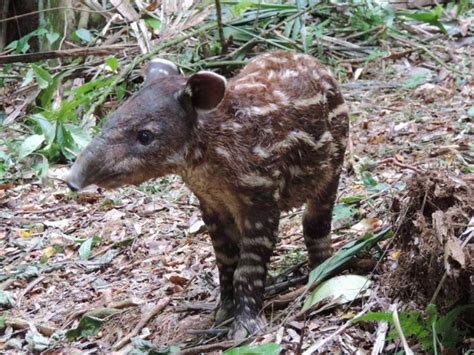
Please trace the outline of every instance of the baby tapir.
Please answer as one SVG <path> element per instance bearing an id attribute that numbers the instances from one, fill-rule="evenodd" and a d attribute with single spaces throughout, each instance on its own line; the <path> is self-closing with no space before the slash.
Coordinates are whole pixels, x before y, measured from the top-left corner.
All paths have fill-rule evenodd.
<path id="1" fill-rule="evenodd" d="M 327 70 L 310 56 L 280 51 L 257 56 L 234 77 L 229 80 L 210 71 L 202 71 L 188 77 L 181 76 L 173 62 L 157 59 L 151 61 L 146 69 L 144 86 L 113 113 L 101 133 L 85 148 L 70 171 L 67 182 L 71 189 L 78 190 L 90 184 L 113 188 L 128 184 L 136 184 L 168 174 L 178 174 L 199 199 L 203 218 L 212 240 L 219 272 L 221 299 L 217 314 L 218 322 L 234 315 L 230 334 L 237 339 L 258 331 L 264 326 L 259 314 L 262 307 L 267 266 L 277 238 L 280 213 L 307 203 L 303 220 L 303 233 L 309 256 L 309 266 L 313 267 L 331 255 L 330 230 L 332 213 L 348 135 L 348 109 L 335 81 Z"/>

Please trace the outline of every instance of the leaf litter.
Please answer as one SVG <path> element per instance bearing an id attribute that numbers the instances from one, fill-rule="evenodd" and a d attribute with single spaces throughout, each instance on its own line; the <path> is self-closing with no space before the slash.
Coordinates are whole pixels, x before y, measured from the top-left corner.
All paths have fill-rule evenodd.
<path id="1" fill-rule="evenodd" d="M 261 343 L 271 343 L 255 350 L 278 353 L 280 348 L 288 352 L 343 352 L 370 351 L 376 329 L 364 323 L 351 324 L 353 316 L 369 311 L 388 311 L 390 303 L 397 301 L 407 310 L 424 310 L 429 302 L 445 312 L 472 299 L 472 278 L 473 270 L 472 117 L 473 81 L 446 67 L 443 50 L 431 57 L 416 41 L 389 36 L 382 53 L 368 52 L 361 40 L 352 45 L 342 37 L 332 39 L 316 33 L 316 44 L 338 59 L 333 69 L 351 106 L 352 131 L 340 192 L 333 219 L 333 245 L 339 252 L 324 269 L 313 270 L 308 285 L 301 225 L 302 210 L 291 211 L 281 216 L 280 239 L 270 266 L 265 315 L 268 325 L 268 332 L 247 342 L 251 347 Z M 211 244 L 197 208 L 198 202 L 177 177 L 169 177 L 139 186 L 104 192 L 96 189 L 73 195 L 55 178 L 42 185 L 31 176 L 0 184 L 0 300 L 0 324 L 4 324 L 0 347 L 21 350 L 59 349 L 63 352 L 156 349 L 171 351 L 178 349 L 219 351 L 235 347 L 225 340 L 222 330 L 226 325 L 214 325 L 212 311 L 218 301 L 218 276 Z M 337 282 L 337 278 L 356 279 L 360 288 L 371 292 L 349 294 L 343 305 L 331 306 L 319 301 L 303 311 L 304 295 L 316 290 L 316 297 L 325 283 Z M 472 46 L 462 44 L 462 38 L 473 35 L 463 24 L 464 36 L 455 41 L 439 35 L 439 31 L 406 22 L 408 33 L 422 33 L 433 46 L 449 48 L 455 42 L 448 65 L 464 63 L 474 55 Z M 197 14 L 170 24 L 166 38 L 198 24 L 205 18 Z M 31 136 L 20 148 L 20 156 L 26 156 L 44 142 L 41 137 Z M 276 37 L 293 36 L 301 24 L 294 22 Z M 331 287 L 320 301 L 341 291 Z M 229 354 L 254 350 L 240 347 L 228 350 Z M 391 229 L 394 235 L 388 238 L 376 238 Z M 400 343 L 395 341 L 384 350 L 396 350 Z M 248 36 L 250 32 L 236 30 L 236 26 L 226 28 Z M 418 344 L 410 337 L 408 341 L 415 350 Z M 250 56 L 266 47 L 256 46 Z M 442 22 L 432 22 L 442 32 Z M 340 7 L 341 16 L 349 9 Z M 276 16 L 269 11 L 264 16 Z"/>

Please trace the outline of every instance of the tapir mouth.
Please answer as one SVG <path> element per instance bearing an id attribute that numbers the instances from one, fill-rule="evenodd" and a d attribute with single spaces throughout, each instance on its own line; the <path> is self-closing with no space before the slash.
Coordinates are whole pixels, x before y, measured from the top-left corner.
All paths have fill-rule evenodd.
<path id="1" fill-rule="evenodd" d="M 88 186 L 93 184 L 103 188 L 110 189 L 116 188 L 125 185 L 122 181 L 126 174 L 121 172 L 119 173 L 112 173 L 98 179 L 92 178 L 87 179 L 81 184 L 74 180 L 74 176 L 72 175 L 69 176 L 66 181 L 67 186 L 73 191 L 78 191 Z"/>

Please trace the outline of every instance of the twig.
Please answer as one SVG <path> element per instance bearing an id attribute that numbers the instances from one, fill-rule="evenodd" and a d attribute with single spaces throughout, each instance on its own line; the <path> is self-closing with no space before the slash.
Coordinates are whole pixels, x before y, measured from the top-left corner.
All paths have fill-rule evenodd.
<path id="1" fill-rule="evenodd" d="M 404 335 L 402 328 L 400 324 L 399 317 L 398 318 L 397 303 L 393 304 L 388 308 L 392 311 L 392 317 L 394 325 L 401 340 L 405 353 L 405 354 L 410 355 L 414 355 L 414 353 L 409 346 Z"/>
<path id="2" fill-rule="evenodd" d="M 422 170 L 406 164 L 404 164 L 400 162 L 394 158 L 388 158 L 376 162 L 376 165 L 379 165 L 391 163 L 397 166 L 402 168 L 411 170 L 419 174 L 423 174 L 425 172 Z"/>
<path id="3" fill-rule="evenodd" d="M 132 331 L 122 339 L 113 346 L 115 351 L 119 350 L 125 346 L 134 336 L 138 335 L 142 328 L 154 317 L 159 313 L 168 305 L 170 301 L 170 297 L 165 297 L 152 309 L 145 315 L 142 318 Z"/>
<path id="4" fill-rule="evenodd" d="M 22 291 L 17 300 L 17 306 L 20 307 L 21 302 L 25 295 L 29 292 L 38 284 L 44 280 L 46 276 L 40 276 L 28 284 L 26 288 Z"/>
<path id="5" fill-rule="evenodd" d="M 144 301 L 135 297 L 132 297 L 122 301 L 110 302 L 107 306 L 110 308 L 121 309 L 129 307 L 136 306 L 140 305 L 144 303 Z"/>
<path id="6" fill-rule="evenodd" d="M 210 335 L 214 336 L 223 334 L 227 332 L 229 330 L 227 329 L 219 328 L 216 328 L 212 329 L 191 329 L 187 330 L 187 333 L 191 335 Z"/>
<path id="7" fill-rule="evenodd" d="M 222 55 L 227 53 L 227 45 L 223 30 L 222 17 L 222 12 L 221 7 L 220 0 L 215 0 L 215 4 L 216 12 L 217 22 L 219 37 L 221 45 L 221 53 Z"/>
<path id="8" fill-rule="evenodd" d="M 395 35 L 393 33 L 389 33 L 389 36 L 405 44 L 405 45 L 409 45 L 423 51 L 440 65 L 446 69 L 450 71 L 454 72 L 458 74 L 463 74 L 462 72 L 458 70 L 451 67 L 444 62 L 437 56 L 426 47 L 422 45 Z"/>
<path id="9" fill-rule="evenodd" d="M 382 353 L 385 346 L 385 342 L 386 336 L 388 329 L 388 322 L 384 321 L 380 322 L 379 321 L 378 327 L 376 333 L 376 338 L 374 342 L 372 350 L 371 355 L 377 355 Z"/>
<path id="10" fill-rule="evenodd" d="M 58 210 L 64 209 L 64 206 L 59 206 L 55 207 L 46 209 L 39 210 L 25 211 L 17 211 L 13 212 L 13 215 L 26 214 L 43 214 L 57 211 Z"/>
<path id="11" fill-rule="evenodd" d="M 136 47 L 136 44 L 123 44 L 119 45 L 116 45 L 93 47 L 62 50 L 58 50 L 43 52 L 23 54 L 0 56 L 0 64 L 16 63 L 17 62 L 27 63 L 36 62 L 42 60 L 61 58 L 73 57 L 96 56 L 105 56 L 118 51 L 128 48 Z"/>
<path id="12" fill-rule="evenodd" d="M 341 333 L 351 325 L 352 325 L 352 319 L 350 319 L 332 334 L 329 337 L 322 339 L 310 347 L 304 352 L 303 351 L 303 355 L 310 355 L 314 353 L 323 346 L 335 337 Z M 361 316 L 367 312 L 370 308 L 370 304 L 367 304 L 364 309 L 356 315 L 353 319 L 357 318 Z"/>
<path id="13" fill-rule="evenodd" d="M 208 353 L 214 351 L 221 350 L 225 350 L 233 347 L 238 346 L 248 341 L 253 338 L 249 338 L 251 339 L 246 339 L 242 341 L 228 340 L 216 343 L 205 345 L 198 346 L 182 350 L 179 354 L 186 355 L 205 353 Z"/>
<path id="14" fill-rule="evenodd" d="M 288 289 L 288 288 L 299 284 L 307 280 L 308 276 L 299 276 L 301 277 L 297 277 L 286 280 L 269 286 L 265 288 L 265 293 L 267 297 L 276 294 L 281 291 L 284 290 Z"/>

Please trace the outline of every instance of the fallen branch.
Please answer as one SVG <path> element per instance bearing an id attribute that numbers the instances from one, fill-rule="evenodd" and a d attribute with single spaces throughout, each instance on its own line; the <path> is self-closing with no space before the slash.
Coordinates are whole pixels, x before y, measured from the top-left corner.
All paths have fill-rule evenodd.
<path id="1" fill-rule="evenodd" d="M 422 170 L 406 164 L 404 164 L 400 162 L 394 158 L 388 158 L 376 162 L 376 165 L 388 164 L 391 163 L 397 166 L 402 168 L 411 170 L 417 173 L 421 174 L 425 173 Z"/>
<path id="2" fill-rule="evenodd" d="M 93 47 L 81 48 L 62 50 L 57 50 L 45 52 L 29 53 L 25 54 L 9 55 L 0 56 L 0 64 L 16 63 L 17 62 L 28 63 L 51 59 L 74 57 L 97 56 L 106 56 L 124 49 L 138 47 L 134 44 L 119 44 L 121 45 L 116 45 Z"/>
<path id="3" fill-rule="evenodd" d="M 184 355 L 188 354 L 189 355 L 194 354 L 207 353 L 220 350 L 224 350 L 241 345 L 242 344 L 247 341 L 251 340 L 252 338 L 247 339 L 238 341 L 232 340 L 228 340 L 216 343 L 205 345 L 198 346 L 182 350 L 180 354 Z"/>
<path id="4" fill-rule="evenodd" d="M 132 331 L 128 334 L 122 339 L 113 346 L 115 351 L 119 350 L 129 343 L 132 338 L 138 335 L 142 328 L 146 326 L 149 321 L 163 310 L 170 302 L 170 297 L 164 298 L 154 307 L 146 314 L 142 318 Z"/>

